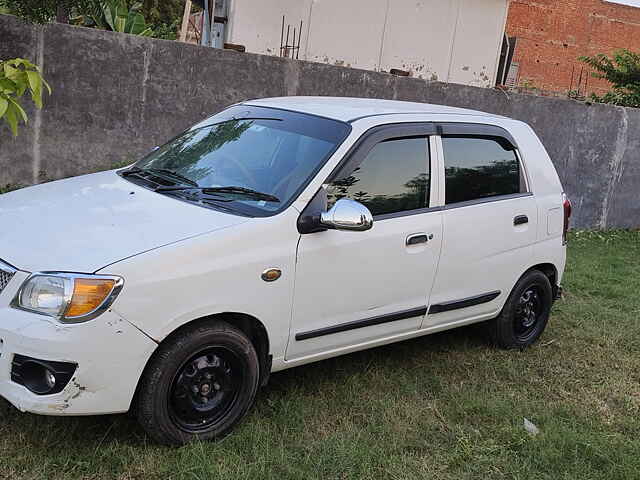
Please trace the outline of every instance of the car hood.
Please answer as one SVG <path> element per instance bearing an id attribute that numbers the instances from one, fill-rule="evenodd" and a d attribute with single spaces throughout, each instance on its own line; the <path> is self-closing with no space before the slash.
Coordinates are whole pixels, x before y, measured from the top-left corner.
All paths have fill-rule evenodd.
<path id="1" fill-rule="evenodd" d="M 122 178 L 113 170 L 39 185 L 0 195 L 0 259 L 19 269 L 27 271 L 63 271 L 89 273 L 128 257 L 192 237 L 246 222 L 247 218 L 200 207 L 145 189 Z"/>

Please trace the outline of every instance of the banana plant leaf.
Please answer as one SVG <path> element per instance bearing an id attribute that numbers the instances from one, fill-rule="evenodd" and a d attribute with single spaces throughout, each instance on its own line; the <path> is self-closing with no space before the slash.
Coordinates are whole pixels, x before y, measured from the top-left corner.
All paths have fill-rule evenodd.
<path id="1" fill-rule="evenodd" d="M 143 5 L 140 2 L 134 3 L 129 9 L 125 0 L 103 0 L 95 2 L 95 8 L 89 9 L 84 15 L 80 15 L 72 19 L 74 24 L 114 31 L 116 32 L 133 34 L 143 36 L 153 36 L 153 30 L 151 26 L 147 24 L 144 16 L 139 12 Z"/>
<path id="2" fill-rule="evenodd" d="M 145 19 L 143 15 L 134 11 L 130 11 L 126 20 L 125 32 L 130 34 L 146 36 L 148 34 L 145 32 L 151 33 L 151 29 L 146 25 Z"/>
<path id="3" fill-rule="evenodd" d="M 125 4 L 120 0 L 110 0 L 112 1 L 103 2 L 103 11 L 104 17 L 111 30 L 117 32 L 126 33 L 126 28 L 127 18 L 129 14 L 129 11 Z"/>

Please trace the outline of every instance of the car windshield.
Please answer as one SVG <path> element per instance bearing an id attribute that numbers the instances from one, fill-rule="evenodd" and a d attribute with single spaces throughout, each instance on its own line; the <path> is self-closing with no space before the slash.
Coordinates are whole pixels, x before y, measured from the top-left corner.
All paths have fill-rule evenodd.
<path id="1" fill-rule="evenodd" d="M 152 185 L 158 192 L 215 207 L 217 201 L 226 210 L 235 208 L 245 215 L 266 216 L 275 214 L 287 207 L 299 194 L 351 131 L 345 123 L 314 116 L 260 107 L 239 106 L 230 108 L 190 129 L 163 146 L 156 149 L 129 169 L 127 178 L 131 179 L 136 174 L 163 180 Z"/>

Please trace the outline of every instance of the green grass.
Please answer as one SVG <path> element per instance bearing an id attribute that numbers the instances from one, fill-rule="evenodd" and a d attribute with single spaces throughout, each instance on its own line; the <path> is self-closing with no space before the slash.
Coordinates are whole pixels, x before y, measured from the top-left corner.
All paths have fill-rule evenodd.
<path id="1" fill-rule="evenodd" d="M 272 375 L 271 384 L 260 393 L 256 406 L 234 433 L 218 443 L 198 444 L 176 449 L 152 445 L 129 416 L 74 418 L 38 417 L 7 409 L 0 420 L 0 478 L 23 479 L 90 478 L 265 479 L 323 478 L 548 479 L 640 479 L 640 232 L 578 233 L 572 235 L 565 281 L 566 297 L 554 306 L 551 324 L 539 343 L 525 351 L 502 351 L 486 346 L 478 326 L 439 334 L 342 357 Z M 523 428 L 524 416 L 536 424 L 542 433 L 532 438 Z"/>
<path id="2" fill-rule="evenodd" d="M 0 185 L 0 194 L 7 193 L 11 191 L 19 189 L 23 187 L 22 185 L 14 184 L 6 184 L 4 185 Z"/>

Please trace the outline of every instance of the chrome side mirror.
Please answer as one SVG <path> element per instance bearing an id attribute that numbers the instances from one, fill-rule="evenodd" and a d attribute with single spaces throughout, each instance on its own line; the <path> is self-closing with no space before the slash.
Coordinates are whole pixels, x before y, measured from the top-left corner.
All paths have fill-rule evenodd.
<path id="1" fill-rule="evenodd" d="M 367 207 L 358 202 L 344 198 L 337 201 L 333 207 L 327 212 L 321 213 L 320 222 L 326 228 L 341 230 L 358 231 L 365 231 L 371 229 L 373 225 L 373 216 Z"/>

